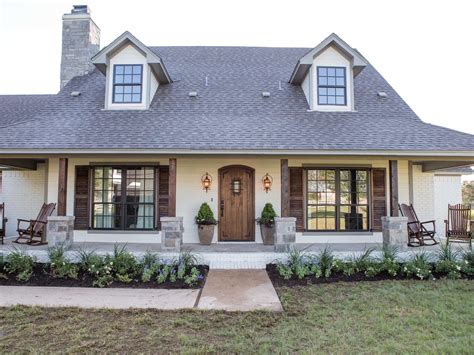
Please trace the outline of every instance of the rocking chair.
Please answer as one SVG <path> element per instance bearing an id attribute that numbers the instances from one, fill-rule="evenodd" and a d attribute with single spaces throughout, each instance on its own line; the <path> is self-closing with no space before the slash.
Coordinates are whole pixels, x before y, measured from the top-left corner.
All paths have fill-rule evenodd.
<path id="1" fill-rule="evenodd" d="M 400 204 L 399 208 L 401 215 L 408 218 L 407 228 L 408 232 L 408 246 L 416 247 L 426 245 L 434 245 L 439 243 L 434 239 L 436 232 L 435 221 L 433 220 L 422 222 L 420 222 L 412 204 L 408 205 L 404 204 Z"/>
<path id="2" fill-rule="evenodd" d="M 470 220 L 471 209 L 469 205 L 455 204 L 457 205 L 448 205 L 448 220 L 445 220 L 447 244 L 451 242 L 469 243 L 469 244 L 472 249 L 472 237 L 474 229 L 474 220 Z"/>
<path id="3" fill-rule="evenodd" d="M 47 244 L 46 237 L 46 231 L 47 219 L 53 212 L 55 208 L 56 204 L 52 203 L 48 204 L 44 203 L 40 210 L 39 214 L 35 220 L 18 219 L 17 229 L 18 235 L 17 239 L 14 241 L 15 243 L 36 245 Z M 28 223 L 28 226 L 25 228 L 21 228 L 21 223 Z"/>

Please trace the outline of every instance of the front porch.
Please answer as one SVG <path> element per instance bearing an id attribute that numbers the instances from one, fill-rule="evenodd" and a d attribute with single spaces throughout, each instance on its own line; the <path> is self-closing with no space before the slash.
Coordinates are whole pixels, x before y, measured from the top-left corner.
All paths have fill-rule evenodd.
<path id="1" fill-rule="evenodd" d="M 382 243 L 381 216 L 398 216 L 398 203 L 413 203 L 421 220 L 436 220 L 438 237 L 442 237 L 448 204 L 460 203 L 460 192 L 451 186 L 440 194 L 436 193 L 435 170 L 441 168 L 474 163 L 463 158 L 364 156 L 258 156 L 254 155 L 236 156 L 184 156 L 147 155 L 142 156 L 72 155 L 65 157 L 7 157 L 1 160 L 2 168 L 9 167 L 3 174 L 3 189 L 0 200 L 4 202 L 8 220 L 6 233 L 10 238 L 15 236 L 16 218 L 34 219 L 42 203 L 57 203 L 55 214 L 75 216 L 74 245 L 94 243 L 98 248 L 106 250 L 113 248 L 114 243 L 127 243 L 138 251 L 147 249 L 160 250 L 161 232 L 161 217 L 183 217 L 183 243 L 199 253 L 239 253 L 272 252 L 272 247 L 263 246 L 260 231 L 255 221 L 266 203 L 271 203 L 279 216 L 296 217 L 296 244 L 300 249 L 310 245 L 309 250 L 315 250 L 327 244 L 333 245 L 335 251 L 355 251 Z M 219 222 L 214 233 L 213 246 L 200 246 L 194 218 L 202 202 L 208 203 Z M 226 216 L 236 196 L 242 196 L 246 199 Z M 231 191 L 231 183 L 239 179 L 243 193 Z M 204 189 L 202 178 L 207 173 L 211 178 L 209 189 Z M 225 174 L 230 172 L 235 174 L 248 173 L 246 177 L 228 178 Z M 269 174 L 272 184 L 267 189 L 261 180 Z M 239 240 L 243 245 L 227 244 Z M 244 168 L 233 172 L 234 167 Z"/>

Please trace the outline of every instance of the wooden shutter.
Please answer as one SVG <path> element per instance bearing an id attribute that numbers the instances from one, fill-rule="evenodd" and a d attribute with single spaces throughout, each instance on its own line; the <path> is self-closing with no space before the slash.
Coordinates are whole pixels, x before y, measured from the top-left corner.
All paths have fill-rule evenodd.
<path id="1" fill-rule="evenodd" d="M 78 230 L 85 230 L 89 229 L 90 225 L 90 166 L 76 166 L 75 177 L 74 213 L 75 219 L 74 228 Z"/>
<path id="2" fill-rule="evenodd" d="M 386 202 L 386 168 L 373 168 L 372 171 L 372 231 L 382 231 L 382 217 L 387 215 Z"/>
<path id="3" fill-rule="evenodd" d="M 161 230 L 161 226 L 160 219 L 162 217 L 168 216 L 169 212 L 169 166 L 158 166 L 156 169 L 157 180 L 156 197 L 157 204 L 156 211 L 157 220 L 156 223 L 157 230 Z"/>
<path id="4" fill-rule="evenodd" d="M 289 216 L 296 217 L 296 231 L 300 232 L 304 231 L 305 227 L 304 218 L 304 200 L 303 177 L 303 168 L 297 167 L 290 167 L 289 170 L 290 192 L 290 211 Z"/>

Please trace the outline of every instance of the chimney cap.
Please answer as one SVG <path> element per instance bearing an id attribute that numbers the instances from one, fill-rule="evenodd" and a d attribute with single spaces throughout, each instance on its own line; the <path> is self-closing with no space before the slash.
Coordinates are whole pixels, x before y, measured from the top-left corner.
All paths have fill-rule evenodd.
<path id="1" fill-rule="evenodd" d="M 88 5 L 73 5 L 73 7 L 71 11 L 71 14 L 88 14 L 90 13 L 90 9 L 89 9 Z"/>

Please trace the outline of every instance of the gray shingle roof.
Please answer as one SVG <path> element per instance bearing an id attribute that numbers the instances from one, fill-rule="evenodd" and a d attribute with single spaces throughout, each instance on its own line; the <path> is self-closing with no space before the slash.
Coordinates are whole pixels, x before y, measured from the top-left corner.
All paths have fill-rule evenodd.
<path id="1" fill-rule="evenodd" d="M 163 60 L 174 82 L 160 87 L 148 111 L 104 111 L 105 78 L 98 70 L 88 75 L 75 78 L 28 122 L 2 128 L 1 148 L 86 148 L 231 150 L 238 149 L 266 150 L 270 149 L 303 150 L 335 149 L 352 150 L 409 150 L 474 151 L 474 136 L 429 124 L 424 124 L 370 64 L 355 79 L 355 112 L 307 112 L 308 107 L 302 88 L 287 83 L 298 59 L 307 52 L 308 48 L 201 47 L 200 47 L 151 47 Z M 28 130 L 35 131 L 35 140 L 18 140 Z M 380 99 L 376 94 L 382 90 L 388 93 L 388 98 Z M 189 98 L 189 91 L 198 91 L 198 98 Z M 262 98 L 262 91 L 271 91 L 271 98 Z M 81 91 L 80 97 L 70 97 L 71 91 Z M 0 121 L 9 122 L 9 114 Z M 205 75 L 209 84 L 205 87 Z M 283 87 L 279 91 L 279 80 Z"/>
<path id="2" fill-rule="evenodd" d="M 55 95 L 0 95 L 0 128 L 4 128 L 6 126 L 13 125 L 33 119 L 42 107 L 44 107 Z"/>

